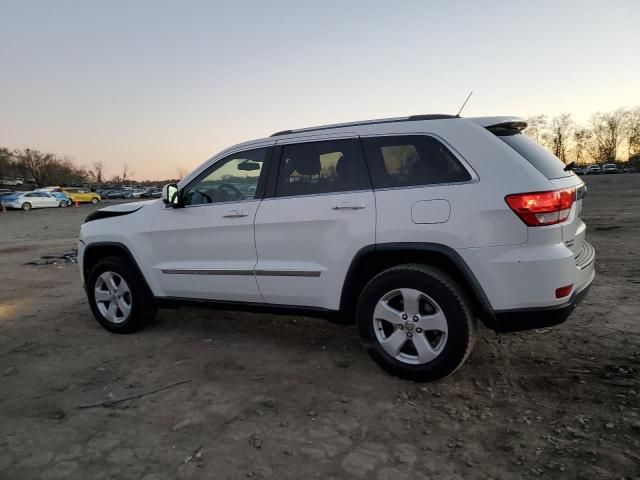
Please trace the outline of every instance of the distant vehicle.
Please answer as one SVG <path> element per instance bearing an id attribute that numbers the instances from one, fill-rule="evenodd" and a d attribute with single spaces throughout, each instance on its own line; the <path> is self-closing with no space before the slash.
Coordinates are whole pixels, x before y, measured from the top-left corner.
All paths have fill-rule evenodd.
<path id="1" fill-rule="evenodd" d="M 162 190 L 159 188 L 153 187 L 149 187 L 151 188 L 147 188 L 141 196 L 143 198 L 160 198 L 162 195 Z"/>
<path id="2" fill-rule="evenodd" d="M 62 207 L 63 208 L 69 206 L 66 200 L 60 200 L 51 194 L 44 192 L 37 192 L 14 192 L 14 194 L 2 197 L 1 202 L 5 208 L 10 208 L 21 209 L 25 211 L 29 211 L 33 208 Z"/>
<path id="3" fill-rule="evenodd" d="M 62 190 L 68 197 L 72 202 L 97 204 L 101 199 L 100 195 L 94 192 L 89 191 L 81 188 L 64 187 Z"/>
<path id="4" fill-rule="evenodd" d="M 624 167 L 623 170 L 624 173 L 636 173 L 636 168 L 634 167 Z"/>
<path id="5" fill-rule="evenodd" d="M 618 173 L 618 169 L 616 164 L 612 163 L 607 163 L 602 166 L 602 173 L 605 174 L 613 174 Z"/>
<path id="6" fill-rule="evenodd" d="M 600 165 L 594 164 L 596 165 L 591 165 L 588 167 L 587 168 L 587 173 L 590 174 L 601 174 L 602 172 L 602 168 Z"/>
<path id="7" fill-rule="evenodd" d="M 60 207 L 65 208 L 63 207 L 71 206 L 72 202 L 68 197 L 62 190 L 60 187 L 48 187 L 44 188 L 35 190 L 35 192 L 44 192 L 49 194 L 55 197 L 61 202 L 65 202 L 64 204 L 60 203 Z"/>
<path id="8" fill-rule="evenodd" d="M 113 190 L 108 191 L 105 196 L 105 198 L 110 199 L 117 199 L 124 198 L 126 194 L 126 192 L 122 190 L 117 189 L 113 189 Z"/>
<path id="9" fill-rule="evenodd" d="M 141 189 L 133 189 L 131 190 L 130 190 L 126 193 L 125 198 L 130 199 L 134 199 L 141 198 L 141 197 L 145 192 L 145 190 Z"/>
<path id="10" fill-rule="evenodd" d="M 11 195 L 13 195 L 15 192 L 11 190 L 5 189 L 0 189 L 0 200 L 4 197 Z"/>
<path id="11" fill-rule="evenodd" d="M 23 181 L 14 178 L 4 177 L 5 178 L 0 178 L 0 185 L 13 186 L 17 186 L 22 185 Z"/>
<path id="12" fill-rule="evenodd" d="M 575 167 L 571 170 L 577 175 L 587 175 L 588 173 L 587 168 L 581 167 Z"/>

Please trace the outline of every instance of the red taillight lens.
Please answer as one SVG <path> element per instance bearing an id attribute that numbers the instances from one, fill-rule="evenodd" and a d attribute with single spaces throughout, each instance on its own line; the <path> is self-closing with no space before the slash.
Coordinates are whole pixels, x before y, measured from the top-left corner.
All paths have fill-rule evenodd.
<path id="1" fill-rule="evenodd" d="M 529 226 L 539 226 L 552 225 L 565 221 L 568 217 L 576 195 L 575 188 L 543 192 L 539 192 L 508 195 L 505 199 L 510 208 Z"/>
<path id="2" fill-rule="evenodd" d="M 567 296 L 571 293 L 572 287 L 574 285 L 569 285 L 562 287 L 558 288 L 555 292 L 556 298 L 562 298 Z"/>

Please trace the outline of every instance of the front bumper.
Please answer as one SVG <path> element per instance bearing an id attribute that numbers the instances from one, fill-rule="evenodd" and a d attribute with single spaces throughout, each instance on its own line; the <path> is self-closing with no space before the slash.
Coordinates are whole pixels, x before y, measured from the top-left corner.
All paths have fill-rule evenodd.
<path id="1" fill-rule="evenodd" d="M 499 333 L 504 333 L 521 331 L 549 327 L 563 323 L 568 318 L 575 308 L 586 296 L 593 280 L 595 276 L 595 272 L 591 269 L 591 275 L 587 282 L 582 285 L 580 289 L 575 291 L 567 302 L 558 306 L 521 309 L 494 312 L 495 318 L 494 330 Z"/>

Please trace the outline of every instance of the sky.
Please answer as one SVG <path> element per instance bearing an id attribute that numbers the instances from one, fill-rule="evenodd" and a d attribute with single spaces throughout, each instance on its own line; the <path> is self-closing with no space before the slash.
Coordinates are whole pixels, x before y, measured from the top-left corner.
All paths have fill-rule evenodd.
<path id="1" fill-rule="evenodd" d="M 425 113 L 456 113 L 469 92 L 475 91 L 462 116 L 574 113 L 575 120 L 586 121 L 591 113 L 640 104 L 639 0 L 556 0 L 344 1 L 268 1 L 54 0 L 0 0 L 0 147 L 33 148 L 71 157 L 78 165 L 90 166 L 101 160 L 108 176 L 120 174 L 125 163 L 136 179 L 163 179 L 176 177 L 179 171 L 190 171 L 218 151 L 241 141 L 264 137 L 280 130 L 339 122 Z"/>

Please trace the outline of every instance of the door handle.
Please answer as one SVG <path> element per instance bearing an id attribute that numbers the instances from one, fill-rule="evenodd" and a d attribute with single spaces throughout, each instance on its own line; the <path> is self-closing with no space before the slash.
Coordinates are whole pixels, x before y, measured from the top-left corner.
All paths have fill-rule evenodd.
<path id="1" fill-rule="evenodd" d="M 222 217 L 229 218 L 234 218 L 245 217 L 249 215 L 249 213 L 245 211 L 237 210 L 232 210 L 225 212 Z"/>
<path id="2" fill-rule="evenodd" d="M 345 202 L 340 202 L 337 204 L 333 206 L 333 210 L 352 210 L 363 209 L 367 206 L 365 204 L 361 202 L 349 201 L 343 201 Z"/>

